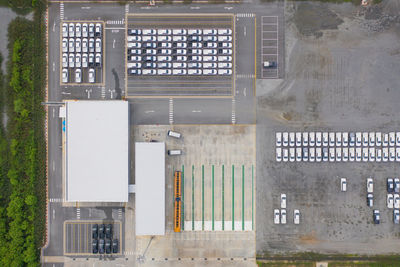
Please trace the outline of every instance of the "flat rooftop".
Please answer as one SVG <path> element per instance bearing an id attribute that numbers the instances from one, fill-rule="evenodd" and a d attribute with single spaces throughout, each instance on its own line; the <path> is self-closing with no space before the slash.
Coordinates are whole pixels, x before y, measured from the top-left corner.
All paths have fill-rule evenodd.
<path id="1" fill-rule="evenodd" d="M 65 197 L 67 202 L 128 202 L 129 160 L 128 140 L 129 134 L 129 106 L 127 101 L 65 101 L 65 153 L 64 157 L 65 171 Z"/>

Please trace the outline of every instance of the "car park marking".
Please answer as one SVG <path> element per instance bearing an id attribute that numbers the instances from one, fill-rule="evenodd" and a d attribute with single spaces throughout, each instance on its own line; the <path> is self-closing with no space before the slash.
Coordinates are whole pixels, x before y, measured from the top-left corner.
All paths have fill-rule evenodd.
<path id="1" fill-rule="evenodd" d="M 262 64 L 261 65 L 261 79 L 274 78 L 279 78 L 279 63 L 278 65 L 279 58 L 279 39 L 278 35 L 279 31 L 279 23 L 278 16 L 262 16 L 261 19 L 261 63 L 267 61 L 271 61 L 276 62 L 277 66 L 274 68 L 267 68 L 269 69 L 264 68 Z M 264 45 L 264 41 L 275 41 L 277 45 L 273 46 L 269 45 Z M 265 48 L 270 49 L 275 49 L 276 53 L 272 53 L 264 52 Z"/>
<path id="2" fill-rule="evenodd" d="M 60 19 L 61 21 L 64 20 L 64 4 L 62 1 L 60 4 Z"/>

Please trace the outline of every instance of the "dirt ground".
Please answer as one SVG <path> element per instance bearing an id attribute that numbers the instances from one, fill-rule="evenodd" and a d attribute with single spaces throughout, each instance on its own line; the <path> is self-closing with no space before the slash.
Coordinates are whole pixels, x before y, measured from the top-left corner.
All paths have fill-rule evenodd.
<path id="1" fill-rule="evenodd" d="M 400 168 L 397 164 L 369 163 L 290 163 L 276 164 L 275 159 L 275 131 L 318 131 L 322 130 L 345 131 L 398 131 L 400 124 L 399 108 L 400 94 L 400 1 L 388 0 L 379 5 L 367 8 L 350 4 L 324 4 L 312 2 L 287 2 L 285 10 L 286 69 L 285 78 L 273 89 L 265 82 L 257 81 L 257 91 L 265 91 L 264 95 L 258 96 L 257 117 L 257 254 L 292 253 L 311 251 L 321 253 L 367 254 L 384 254 L 400 252 L 399 228 L 393 224 L 390 210 L 386 208 L 385 178 L 392 176 L 399 176 Z M 273 209 L 278 208 L 280 193 L 286 193 L 288 197 L 288 214 L 292 215 L 294 209 L 300 209 L 302 222 L 299 226 L 294 226 L 291 215 L 286 226 L 273 225 Z M 381 210 L 382 222 L 378 227 L 372 224 L 372 210 L 365 205 L 365 179 L 372 175 L 376 182 L 375 202 L 374 207 Z M 349 191 L 344 195 L 339 194 L 337 177 L 349 177 Z M 261 90 L 268 86 L 269 90 Z"/>

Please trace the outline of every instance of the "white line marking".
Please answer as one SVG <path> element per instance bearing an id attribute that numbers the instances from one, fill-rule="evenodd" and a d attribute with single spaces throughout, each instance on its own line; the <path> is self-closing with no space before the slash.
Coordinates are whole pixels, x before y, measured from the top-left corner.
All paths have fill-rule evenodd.
<path id="1" fill-rule="evenodd" d="M 56 23 L 54 21 L 53 28 L 53 32 L 55 32 L 55 27 Z"/>
<path id="2" fill-rule="evenodd" d="M 113 39 L 113 48 L 115 48 L 115 39 Z"/>
<path id="3" fill-rule="evenodd" d="M 125 28 L 121 28 L 113 27 L 115 28 L 112 27 L 110 28 L 105 28 L 105 30 L 125 30 Z"/>
<path id="4" fill-rule="evenodd" d="M 202 112 L 202 110 L 192 110 L 193 113 L 198 113 Z"/>
<path id="5" fill-rule="evenodd" d="M 246 26 L 244 26 L 244 36 L 246 36 Z"/>
<path id="6" fill-rule="evenodd" d="M 55 108 L 53 106 L 53 115 L 52 113 L 54 119 L 55 115 Z"/>
<path id="7" fill-rule="evenodd" d="M 69 92 L 62 92 L 62 94 L 67 95 L 71 95 L 71 93 Z"/>
<path id="8" fill-rule="evenodd" d="M 56 162 L 52 161 L 52 167 L 53 173 L 55 170 L 55 163 Z"/>
<path id="9" fill-rule="evenodd" d="M 171 97 L 169 100 L 169 123 L 172 124 L 173 124 L 173 100 Z"/>
<path id="10" fill-rule="evenodd" d="M 229 10 L 233 9 L 233 7 L 224 7 L 224 9 Z"/>
<path id="11" fill-rule="evenodd" d="M 55 63 L 53 61 L 52 67 L 54 73 L 55 70 Z"/>
<path id="12" fill-rule="evenodd" d="M 55 209 L 54 208 L 52 214 L 53 216 L 52 217 L 54 221 L 55 218 Z"/>
<path id="13" fill-rule="evenodd" d="M 243 93 L 246 98 L 246 92 L 247 88 L 244 88 Z"/>
<path id="14" fill-rule="evenodd" d="M 197 6 L 195 7 L 190 7 L 190 9 L 199 9 L 201 8 Z"/>
<path id="15" fill-rule="evenodd" d="M 144 112 L 147 114 L 148 113 L 154 113 L 156 111 L 152 110 L 148 110 Z"/>
<path id="16" fill-rule="evenodd" d="M 81 7 L 81 9 L 91 9 L 91 7 L 89 6 L 85 6 L 87 7 Z"/>

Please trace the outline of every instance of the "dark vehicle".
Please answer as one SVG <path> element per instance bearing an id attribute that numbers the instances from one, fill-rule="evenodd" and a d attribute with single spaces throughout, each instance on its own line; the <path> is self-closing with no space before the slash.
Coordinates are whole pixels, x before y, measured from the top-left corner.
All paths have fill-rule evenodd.
<path id="1" fill-rule="evenodd" d="M 132 36 L 135 35 L 139 35 L 141 34 L 141 30 L 139 29 L 128 29 L 128 35 Z"/>
<path id="2" fill-rule="evenodd" d="M 118 239 L 113 239 L 112 244 L 112 253 L 118 253 Z"/>
<path id="3" fill-rule="evenodd" d="M 128 74 L 131 75 L 139 75 L 141 74 L 141 70 L 140 69 L 130 68 L 128 70 Z"/>
<path id="4" fill-rule="evenodd" d="M 92 237 L 93 239 L 97 239 L 98 235 L 98 226 L 97 224 L 93 224 L 92 227 Z"/>
<path id="5" fill-rule="evenodd" d="M 380 214 L 379 210 L 374 210 L 373 212 L 373 216 L 374 224 L 379 224 L 380 222 Z"/>
<path id="6" fill-rule="evenodd" d="M 148 55 L 143 57 L 143 61 L 156 61 L 156 56 L 152 56 Z"/>
<path id="7" fill-rule="evenodd" d="M 190 35 L 192 36 L 188 36 L 188 41 L 190 42 L 194 42 L 192 41 L 198 42 L 202 41 L 202 37 L 198 35 Z"/>
<path id="8" fill-rule="evenodd" d="M 96 239 L 92 239 L 92 252 L 93 254 L 97 254 L 98 252 L 98 240 Z"/>
<path id="9" fill-rule="evenodd" d="M 112 235 L 112 224 L 107 224 L 106 227 L 105 232 L 106 238 L 111 239 Z"/>
<path id="10" fill-rule="evenodd" d="M 143 43 L 143 47 L 146 48 L 156 48 L 157 46 L 157 44 L 152 42 L 145 42 L 147 43 Z"/>
<path id="11" fill-rule="evenodd" d="M 387 181 L 387 189 L 388 193 L 390 193 L 394 192 L 394 183 L 392 178 L 388 178 Z"/>
<path id="12" fill-rule="evenodd" d="M 367 193 L 367 205 L 368 207 L 372 207 L 373 205 L 373 194 L 369 193 L 368 195 Z"/>
<path id="13" fill-rule="evenodd" d="M 105 235 L 104 236 L 105 226 L 104 224 L 100 224 L 99 227 L 98 231 L 98 235 L 100 239 L 103 239 Z"/>
<path id="14" fill-rule="evenodd" d="M 105 244 L 105 250 L 106 254 L 110 254 L 111 252 L 111 241 L 110 239 L 106 239 Z"/>
<path id="15" fill-rule="evenodd" d="M 104 254 L 105 252 L 105 241 L 104 239 L 100 239 L 99 241 L 98 248 L 100 254 Z"/>

